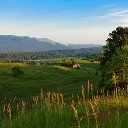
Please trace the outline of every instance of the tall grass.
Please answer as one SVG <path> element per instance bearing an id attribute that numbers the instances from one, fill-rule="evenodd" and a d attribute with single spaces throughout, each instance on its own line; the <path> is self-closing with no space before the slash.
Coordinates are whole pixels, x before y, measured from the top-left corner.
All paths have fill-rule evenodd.
<path id="1" fill-rule="evenodd" d="M 95 95 L 92 94 L 92 88 L 90 88 L 90 83 L 88 80 L 88 95 L 86 95 L 84 89 L 85 89 L 82 85 L 81 96 L 72 94 L 71 98 L 67 99 L 64 95 L 60 93 L 58 88 L 58 93 L 56 93 L 48 92 L 44 94 L 42 88 L 39 95 L 32 98 L 31 101 L 17 101 L 16 97 L 15 96 L 13 100 L 7 100 L 6 98 L 1 102 L 0 125 L 1 128 L 35 128 L 89 128 L 103 128 L 107 127 L 112 128 L 124 128 L 128 127 L 127 117 L 128 115 L 128 101 L 127 103 L 128 98 L 126 94 L 127 94 L 127 91 L 116 88 L 112 94 L 113 95 L 105 94 L 103 89 L 100 90 L 100 96 L 98 93 Z"/>

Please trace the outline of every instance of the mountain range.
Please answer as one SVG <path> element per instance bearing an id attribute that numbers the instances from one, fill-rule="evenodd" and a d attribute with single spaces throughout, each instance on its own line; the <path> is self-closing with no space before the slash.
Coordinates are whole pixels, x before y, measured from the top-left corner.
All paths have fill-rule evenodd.
<path id="1" fill-rule="evenodd" d="M 39 38 L 24 36 L 5 35 L 0 35 L 0 53 L 17 52 L 39 52 L 44 51 L 57 50 L 74 49 L 87 48 L 98 47 L 102 47 L 102 45 L 90 44 L 67 44 L 69 45 L 62 44 L 58 42 L 56 42 L 46 38 Z"/>

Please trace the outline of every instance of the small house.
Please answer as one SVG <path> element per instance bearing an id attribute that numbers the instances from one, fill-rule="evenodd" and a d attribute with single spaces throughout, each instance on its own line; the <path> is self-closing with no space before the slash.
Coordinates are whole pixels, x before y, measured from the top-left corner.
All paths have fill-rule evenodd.
<path id="1" fill-rule="evenodd" d="M 77 63 L 73 65 L 73 68 L 80 68 L 80 64 Z"/>

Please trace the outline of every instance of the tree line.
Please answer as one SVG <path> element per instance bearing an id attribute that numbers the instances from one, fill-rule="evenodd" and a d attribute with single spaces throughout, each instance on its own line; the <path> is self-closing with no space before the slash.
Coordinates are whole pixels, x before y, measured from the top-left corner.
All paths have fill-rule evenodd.
<path id="1" fill-rule="evenodd" d="M 102 51 L 102 47 L 93 47 L 95 48 L 90 48 L 74 49 L 59 50 L 51 51 L 35 52 L 28 52 L 12 53 L 8 53 L 0 54 L 0 60 L 9 61 L 11 60 L 11 62 L 17 62 L 25 60 L 33 60 L 48 59 L 63 58 L 71 57 L 78 58 L 88 58 L 88 60 L 90 56 L 93 56 L 93 60 L 94 58 L 94 54 L 99 53 Z M 96 55 L 95 58 L 97 57 Z"/>

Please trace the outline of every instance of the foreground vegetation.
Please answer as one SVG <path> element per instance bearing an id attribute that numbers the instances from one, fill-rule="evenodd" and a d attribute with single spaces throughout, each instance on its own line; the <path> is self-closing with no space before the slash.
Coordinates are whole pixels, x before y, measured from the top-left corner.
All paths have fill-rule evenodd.
<path id="1" fill-rule="evenodd" d="M 112 95 L 109 95 L 109 93 L 104 93 L 103 89 L 100 90 L 100 96 L 97 92 L 97 95 L 93 95 L 90 86 L 89 81 L 88 83 L 88 87 L 87 85 L 85 89 L 82 85 L 81 96 L 77 95 L 72 95 L 69 100 L 65 102 L 64 95 L 59 92 L 57 93 L 53 93 L 49 92 L 45 94 L 44 94 L 42 88 L 39 96 L 33 97 L 31 101 L 25 101 L 17 102 L 16 98 L 15 96 L 13 100 L 7 101 L 7 99 L 1 102 L 1 120 L 0 127 L 3 128 L 10 128 L 8 127 L 17 128 L 36 128 L 34 127 L 43 128 L 96 128 L 104 128 L 109 126 L 109 128 L 124 128 L 128 127 L 127 117 L 128 115 L 128 102 L 127 91 L 121 90 L 120 90 L 116 88 Z M 88 94 L 90 93 L 92 97 L 91 96 L 91 100 L 85 92 L 86 89 L 88 90 Z"/>
<path id="2" fill-rule="evenodd" d="M 18 63 L 8 63 L 0 64 L 0 92 L 1 96 L 0 107 L 0 127 L 3 128 L 24 128 L 60 128 L 104 128 L 109 126 L 109 128 L 124 128 L 128 126 L 127 119 L 128 106 L 127 101 L 128 99 L 127 94 L 127 90 L 117 88 L 111 93 L 107 92 L 103 89 L 96 91 L 98 87 L 98 81 L 100 81 L 99 63 L 95 62 L 91 62 L 84 60 L 75 61 L 81 64 L 81 69 L 73 69 L 72 67 L 68 67 L 60 66 L 60 62 L 58 63 L 52 63 L 48 65 L 29 65 Z M 19 65 L 24 71 L 24 75 L 18 76 L 16 77 L 12 75 L 12 67 Z M 95 75 L 96 71 L 98 71 L 98 76 Z"/>

